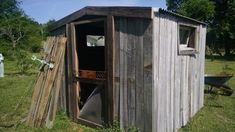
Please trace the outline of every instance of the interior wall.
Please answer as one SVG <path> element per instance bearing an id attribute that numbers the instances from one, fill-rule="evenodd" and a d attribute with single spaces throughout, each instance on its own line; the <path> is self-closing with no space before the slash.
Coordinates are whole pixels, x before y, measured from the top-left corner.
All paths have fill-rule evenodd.
<path id="1" fill-rule="evenodd" d="M 197 38 L 198 49 L 199 53 L 192 55 L 179 55 L 177 46 L 178 42 L 178 23 L 195 24 L 189 21 L 165 14 L 160 14 L 156 12 L 154 20 L 154 31 L 153 64 L 153 106 L 153 131 L 165 132 L 169 132 L 176 131 L 181 127 L 186 125 L 190 118 L 203 106 L 204 88 L 204 65 L 205 47 L 206 27 L 200 24 L 196 24 L 198 37 Z"/>
<path id="2" fill-rule="evenodd" d="M 79 69 L 86 70 L 104 71 L 105 69 L 105 48 L 104 46 L 92 47 L 88 47 L 87 44 L 86 35 L 97 35 L 104 36 L 104 22 L 95 22 L 97 23 L 80 24 L 76 26 L 76 38 L 79 62 Z"/>
<path id="3" fill-rule="evenodd" d="M 98 21 L 100 22 L 96 22 L 81 24 L 79 24 L 75 26 L 76 38 L 77 53 L 79 62 L 79 70 L 84 70 L 101 71 L 105 71 L 105 46 L 88 46 L 87 44 L 88 40 L 87 39 L 87 35 L 104 36 L 104 30 L 105 30 L 104 26 L 104 21 Z M 85 83 L 81 80 L 79 80 L 80 84 L 80 100 L 79 104 L 80 110 L 79 117 L 93 123 L 101 125 L 104 125 L 104 108 L 104 96 L 104 85 L 105 84 L 101 85 L 94 84 L 94 80 L 90 80 L 86 78 L 88 82 Z M 94 94 L 94 91 L 97 90 L 97 86 L 98 88 L 103 90 L 100 90 Z M 93 108 L 96 107 L 96 109 Z"/>
<path id="4" fill-rule="evenodd" d="M 116 17 L 115 20 L 115 86 L 114 97 L 118 106 L 115 106 L 116 110 L 114 110 L 119 112 L 118 119 L 120 120 L 120 124 L 122 128 L 129 128 L 134 126 L 141 131 L 151 131 L 152 125 L 152 21 L 149 19 L 127 18 L 123 17 Z"/>

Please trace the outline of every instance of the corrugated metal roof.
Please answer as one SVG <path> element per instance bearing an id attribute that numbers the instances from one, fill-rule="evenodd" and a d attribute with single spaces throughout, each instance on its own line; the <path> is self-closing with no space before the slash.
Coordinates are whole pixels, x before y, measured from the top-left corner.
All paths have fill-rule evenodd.
<path id="1" fill-rule="evenodd" d="M 159 8 L 158 11 L 159 13 L 163 13 L 172 15 L 177 17 L 181 17 L 181 18 L 190 20 L 204 25 L 207 25 L 207 23 L 200 21 L 197 20 L 189 17 L 178 14 L 171 11 L 166 10 L 161 8 Z"/>

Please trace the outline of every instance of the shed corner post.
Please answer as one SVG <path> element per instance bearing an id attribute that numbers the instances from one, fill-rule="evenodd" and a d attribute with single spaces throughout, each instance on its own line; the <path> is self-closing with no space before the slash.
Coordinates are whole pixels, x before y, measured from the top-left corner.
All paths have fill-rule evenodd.
<path id="1" fill-rule="evenodd" d="M 117 113 L 116 109 L 117 104 L 113 104 L 115 103 L 114 92 L 115 91 L 114 88 L 115 88 L 114 84 L 115 66 L 115 33 L 114 16 L 108 14 L 106 22 L 105 38 L 106 44 L 105 52 L 106 68 L 106 76 L 107 80 L 105 86 L 105 100 L 107 101 L 105 105 L 105 109 L 107 109 L 107 116 L 106 120 L 108 124 L 112 124 L 114 120 L 115 116 L 116 112 Z"/>

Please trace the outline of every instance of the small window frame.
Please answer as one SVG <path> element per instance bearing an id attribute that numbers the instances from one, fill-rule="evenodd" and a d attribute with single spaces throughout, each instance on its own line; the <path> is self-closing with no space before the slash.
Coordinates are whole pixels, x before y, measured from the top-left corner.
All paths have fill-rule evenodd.
<path id="1" fill-rule="evenodd" d="M 95 47 L 105 47 L 105 36 L 103 35 L 93 35 L 87 34 L 86 37 L 86 44 L 87 42 L 86 47 L 92 48 Z M 97 44 L 95 45 L 88 45 L 89 41 L 88 43 L 89 40 L 88 39 L 89 35 L 91 37 L 102 37 L 100 38 L 104 40 L 103 41 L 102 45 L 97 45 L 99 43 L 94 43 L 92 44 Z M 99 39 L 97 39 L 96 42 L 98 42 Z"/>
<path id="2" fill-rule="evenodd" d="M 199 53 L 198 48 L 198 27 L 194 25 L 190 24 L 180 23 L 178 23 L 178 31 L 177 29 L 178 33 L 177 41 L 178 45 L 178 51 L 179 55 L 192 55 L 197 54 Z M 189 43 L 185 44 L 181 44 L 180 41 L 180 29 L 182 29 L 182 28 L 186 30 L 192 30 L 193 28 L 194 36 L 193 45 L 189 46 L 188 47 Z M 189 41 L 188 39 L 187 41 Z"/>

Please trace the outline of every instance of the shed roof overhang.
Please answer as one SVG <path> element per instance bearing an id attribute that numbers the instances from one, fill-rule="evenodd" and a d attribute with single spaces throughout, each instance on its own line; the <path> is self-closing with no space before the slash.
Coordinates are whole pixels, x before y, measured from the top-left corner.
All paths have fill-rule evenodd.
<path id="1" fill-rule="evenodd" d="M 84 16 L 89 15 L 106 16 L 110 15 L 115 16 L 130 17 L 143 18 L 147 18 L 151 19 L 153 16 L 152 7 L 124 7 L 112 6 L 106 7 L 98 6 L 100 7 L 92 6 L 87 6 L 57 21 L 52 25 L 49 28 L 50 31 L 52 31 L 66 24 L 74 21 Z"/>
<path id="2" fill-rule="evenodd" d="M 167 14 L 181 18 L 191 21 L 201 24 L 206 25 L 206 23 L 190 18 L 176 13 L 159 8 L 147 7 L 136 7 L 118 6 L 87 6 L 57 21 L 52 25 L 49 28 L 50 31 L 52 31 L 69 23 L 79 19 L 85 16 L 110 16 L 108 15 L 114 16 L 131 17 L 140 18 L 144 18 L 151 19 L 154 17 L 154 13 L 159 12 L 157 13 L 162 13 Z"/>

